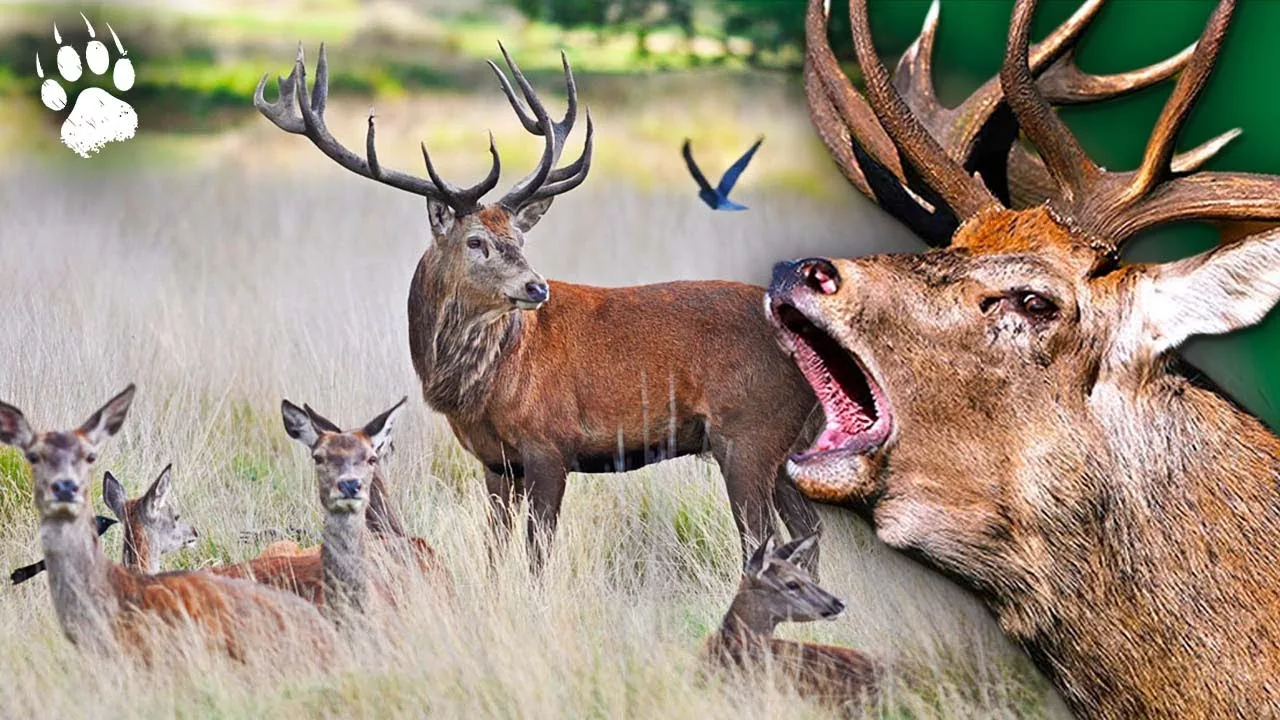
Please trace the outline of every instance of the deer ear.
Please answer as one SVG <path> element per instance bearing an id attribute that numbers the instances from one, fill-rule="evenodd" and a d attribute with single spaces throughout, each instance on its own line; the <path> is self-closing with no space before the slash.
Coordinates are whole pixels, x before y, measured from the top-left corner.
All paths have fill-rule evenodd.
<path id="1" fill-rule="evenodd" d="M 124 488 L 111 472 L 105 472 L 103 480 L 103 500 L 106 505 L 119 520 L 125 520 L 125 508 L 127 497 Z"/>
<path id="2" fill-rule="evenodd" d="M 80 427 L 79 431 L 91 445 L 96 446 L 117 433 L 125 419 L 136 389 L 134 384 L 130 384 L 127 388 L 110 400 L 96 412 Z"/>
<path id="3" fill-rule="evenodd" d="M 804 565 L 807 560 L 817 546 L 819 535 L 815 533 L 803 538 L 792 540 L 780 547 L 774 552 L 773 557 L 797 565 Z"/>
<path id="4" fill-rule="evenodd" d="M 522 233 L 527 232 L 533 228 L 549 208 L 555 196 L 529 202 L 520 207 L 513 219 L 513 224 Z"/>
<path id="5" fill-rule="evenodd" d="M 365 425 L 362 431 L 369 437 L 373 445 L 375 452 L 381 455 L 390 442 L 391 432 L 398 415 L 407 401 L 407 395 L 395 405 Z"/>
<path id="6" fill-rule="evenodd" d="M 1220 247 L 1187 259 L 1147 268 L 1137 287 L 1135 324 L 1140 330 L 1141 344 L 1152 357 L 1157 357 L 1197 335 L 1219 335 L 1259 323 L 1280 300 L 1280 229 Z"/>
<path id="7" fill-rule="evenodd" d="M 34 435 L 22 412 L 17 408 L 6 403 L 0 402 L 0 443 L 26 449 L 34 439 Z"/>
<path id="8" fill-rule="evenodd" d="M 144 502 L 149 510 L 155 510 L 163 508 L 165 505 L 171 489 L 171 473 L 172 465 L 170 464 L 164 468 L 160 474 L 146 492 L 144 496 Z"/>
<path id="9" fill-rule="evenodd" d="M 315 427 L 309 414 L 303 409 L 298 407 L 287 400 L 282 400 L 281 410 L 284 426 L 288 435 L 310 448 L 314 448 L 319 438 L 319 433 Z"/>
<path id="10" fill-rule="evenodd" d="M 427 205 L 430 227 L 434 238 L 442 240 L 452 229 L 456 220 L 456 214 L 452 207 L 446 203 L 432 198 L 427 198 Z"/>
<path id="11" fill-rule="evenodd" d="M 757 575 L 763 571 L 768 559 L 774 551 L 775 541 L 774 535 L 771 533 L 755 550 L 749 559 L 744 569 L 744 575 L 753 576 Z"/>

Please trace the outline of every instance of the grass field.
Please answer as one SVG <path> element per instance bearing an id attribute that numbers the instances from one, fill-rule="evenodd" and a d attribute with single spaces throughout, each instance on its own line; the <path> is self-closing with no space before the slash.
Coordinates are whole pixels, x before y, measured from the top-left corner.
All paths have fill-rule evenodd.
<path id="1" fill-rule="evenodd" d="M 38 429 L 70 427 L 131 380 L 140 386 L 129 420 L 95 466 L 95 494 L 103 470 L 111 469 L 134 494 L 173 461 L 179 501 L 202 535 L 198 547 L 168 559 L 166 566 L 187 568 L 253 556 L 260 548 L 240 543 L 241 530 L 293 526 L 319 531 L 320 516 L 305 452 L 285 436 L 277 411 L 281 397 L 311 404 L 343 424 L 355 427 L 406 394 L 411 408 L 399 424 L 390 476 L 408 525 L 441 549 L 460 589 L 456 609 L 414 596 L 404 611 L 320 671 L 287 656 L 268 667 L 239 667 L 191 650 L 178 662 L 149 670 L 82 657 L 61 637 L 43 580 L 0 592 L 0 717 L 573 717 L 776 718 L 821 716 L 822 711 L 765 682 L 698 681 L 698 650 L 727 607 L 739 574 L 736 539 L 718 471 L 712 463 L 690 458 L 621 476 L 572 476 L 553 561 L 543 582 L 530 580 L 520 544 L 492 574 L 485 560 L 481 471 L 420 399 L 407 352 L 405 290 L 427 235 L 420 200 L 347 176 L 299 141 L 254 128 L 216 141 L 197 165 L 17 162 L 0 177 L 0 330 L 0 397 L 24 409 Z M 717 277 L 763 281 L 773 260 L 812 253 L 851 254 L 907 245 L 901 231 L 859 202 L 743 183 L 749 214 L 709 214 L 683 185 L 623 181 L 606 169 L 598 178 L 560 200 L 531 236 L 528 252 L 535 267 L 551 278 L 602 284 Z M 838 512 L 825 513 L 824 580 L 851 608 L 835 622 L 782 628 L 781 634 L 862 648 L 902 668 L 913 680 L 892 683 L 880 713 L 891 717 L 1018 717 L 1061 714 L 1061 705 L 1022 655 L 1006 643 L 980 604 L 957 588 L 878 544 L 865 526 Z M 39 557 L 35 520 L 24 463 L 12 452 L 0 454 L 0 564 L 10 569 Z M 786 139 L 773 152 L 801 168 L 821 151 Z M 829 165 L 811 164 L 812 181 L 841 187 Z M 387 134 L 384 162 L 414 157 Z M 462 173 L 477 169 L 459 150 L 445 165 Z M 360 118 L 355 108 L 333 107 L 331 116 Z M 804 120 L 795 114 L 770 121 L 781 127 Z M 112 531 L 107 552 L 119 553 L 120 534 Z M 711 150 L 709 165 L 728 161 Z"/>

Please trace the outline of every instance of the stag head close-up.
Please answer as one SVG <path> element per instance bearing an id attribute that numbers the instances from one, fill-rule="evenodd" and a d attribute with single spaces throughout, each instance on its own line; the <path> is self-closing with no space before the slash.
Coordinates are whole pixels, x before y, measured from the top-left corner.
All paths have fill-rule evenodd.
<path id="1" fill-rule="evenodd" d="M 1016 2 L 998 85 L 984 84 L 964 113 L 937 108 L 927 76 L 938 5 L 892 79 L 873 50 L 865 0 L 849 3 L 855 50 L 867 82 L 866 101 L 843 79 L 827 44 L 822 2 L 809 5 L 807 88 L 813 120 L 847 178 L 939 248 L 920 255 L 883 255 L 843 260 L 812 258 L 776 266 L 767 304 L 785 348 L 792 353 L 824 405 L 827 427 L 809 451 L 793 457 L 788 468 L 802 490 L 815 499 L 847 504 L 869 516 L 885 543 L 918 555 L 982 593 L 1009 634 L 1024 643 L 1078 713 L 1106 716 L 1151 712 L 1197 715 L 1214 708 L 1278 702 L 1274 693 L 1239 676 L 1252 661 L 1273 671 L 1280 659 L 1276 577 L 1261 557 L 1275 549 L 1280 440 L 1178 359 L 1177 350 L 1191 336 L 1224 334 L 1258 323 L 1280 299 L 1280 232 L 1271 229 L 1241 240 L 1235 223 L 1255 232 L 1280 221 L 1280 177 L 1198 170 L 1235 132 L 1175 155 L 1179 133 L 1214 66 L 1236 3 L 1222 0 L 1196 46 L 1160 67 L 1107 78 L 1086 75 L 1073 65 L 1075 40 L 1102 4 L 1088 3 L 1044 42 L 1029 44 L 1035 0 Z M 1136 171 L 1113 173 L 1094 164 L 1052 107 L 1065 101 L 1137 88 L 1174 73 L 1179 74 Z M 1122 264 L 1121 245 L 1143 229 L 1186 219 L 1217 222 L 1225 244 L 1195 257 L 1163 264 Z M 1152 644 L 1226 643 L 1243 598 L 1260 658 L 1228 651 L 1209 664 L 1185 649 L 1153 661 Z M 1171 695 L 1180 684 L 1196 699 L 1185 705 Z M 1130 627 L 1134 637 L 1112 635 L 1116 627 Z"/>
<path id="2" fill-rule="evenodd" d="M 309 138 L 326 156 L 354 173 L 425 198 L 433 242 L 421 258 L 426 281 L 440 286 L 434 292 L 450 295 L 471 314 L 496 315 L 519 309 L 537 309 L 550 298 L 547 282 L 529 264 L 523 252 L 524 236 L 542 218 L 555 196 L 575 188 L 586 179 L 591 163 L 593 128 L 589 110 L 584 108 L 586 131 L 582 154 L 573 163 L 556 167 L 578 114 L 577 90 L 567 56 L 561 54 L 568 104 L 563 118 L 553 121 L 528 80 L 501 44 L 500 49 L 529 107 L 521 102 L 506 75 L 493 61 L 488 62 L 522 126 L 531 134 L 544 138 L 544 148 L 536 167 L 495 203 L 482 203 L 481 199 L 499 183 L 501 161 L 491 133 L 489 147 L 492 163 L 488 175 L 477 184 L 463 189 L 440 178 L 424 142 L 421 149 L 429 180 L 381 166 L 375 147 L 375 115 L 369 113 L 365 158 L 344 147 L 328 131 L 323 117 L 328 93 L 328 63 L 323 43 L 317 61 L 315 86 L 308 95 L 305 62 L 301 45 L 291 75 L 278 79 L 279 97 L 271 104 L 263 97 L 268 77 L 264 74 L 255 92 L 254 105 L 280 129 Z"/>

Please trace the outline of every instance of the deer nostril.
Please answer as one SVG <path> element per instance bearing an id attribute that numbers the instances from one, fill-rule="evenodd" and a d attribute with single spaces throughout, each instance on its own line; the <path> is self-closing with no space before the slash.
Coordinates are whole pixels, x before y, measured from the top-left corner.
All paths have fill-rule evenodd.
<path id="1" fill-rule="evenodd" d="M 541 302 L 547 299 L 549 292 L 548 287 L 544 282 L 536 281 L 529 281 L 525 286 L 526 293 L 529 299 L 534 302 Z"/>
<path id="2" fill-rule="evenodd" d="M 841 283 L 839 273 L 834 264 L 828 260 L 817 258 L 802 261 L 799 271 L 805 282 L 811 289 L 826 295 L 835 294 L 839 290 Z"/>
<path id="3" fill-rule="evenodd" d="M 78 489 L 78 485 L 75 481 L 65 480 L 57 481 L 52 484 L 51 488 L 56 498 L 61 501 L 67 501 L 71 500 Z"/>
<path id="4" fill-rule="evenodd" d="M 360 489 L 360 482 L 357 480 L 345 480 L 337 482 L 338 488 L 345 499 L 353 499 L 358 496 Z"/>

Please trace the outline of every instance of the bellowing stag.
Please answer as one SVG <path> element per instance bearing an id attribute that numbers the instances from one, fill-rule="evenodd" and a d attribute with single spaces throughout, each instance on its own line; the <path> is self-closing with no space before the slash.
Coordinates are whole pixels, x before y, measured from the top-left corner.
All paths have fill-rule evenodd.
<path id="1" fill-rule="evenodd" d="M 989 115 L 947 111 L 934 103 L 928 77 L 931 26 L 909 52 L 896 84 L 875 54 L 864 0 L 849 3 L 857 57 L 867 82 L 865 101 L 838 70 L 828 46 L 822 0 L 810 0 L 807 18 L 807 93 L 813 118 L 847 178 L 925 235 L 950 244 L 920 255 L 882 255 L 849 260 L 809 259 L 776 267 L 767 303 L 780 335 L 822 400 L 829 426 L 813 451 L 793 457 L 788 470 L 811 498 L 848 505 L 870 518 L 882 540 L 944 571 L 984 597 L 1008 635 L 1023 645 L 1077 714 L 1087 717 L 1275 717 L 1280 708 L 1280 438 L 1177 360 L 1177 348 L 1190 336 L 1221 334 L 1259 322 L 1280 299 L 1280 230 L 1280 178 L 1276 176 L 1195 170 L 1228 136 L 1176 157 L 1175 142 L 1215 63 L 1236 3 L 1221 0 L 1181 73 L 1135 172 L 1113 172 L 1095 165 L 1051 107 L 1051 83 L 1083 92 L 1096 81 L 1074 69 L 1068 56 L 1028 45 L 1035 0 L 1016 1 L 997 91 L 984 87 Z M 1120 264 L 1122 242 L 1158 224 L 1194 220 L 1220 223 L 1227 243 L 1201 255 L 1163 265 Z M 1020 168 L 1046 192 L 1048 202 L 1013 210 L 1019 194 L 1005 178 L 1008 168 Z M 1065 59 L 1064 70 L 1035 80 L 1036 69 Z M 1102 3 L 1090 1 L 1076 17 L 1086 22 Z M 1039 156 L 1014 145 L 1019 130 Z"/>

